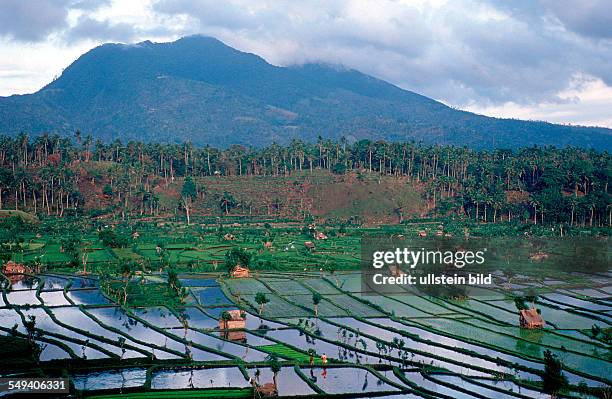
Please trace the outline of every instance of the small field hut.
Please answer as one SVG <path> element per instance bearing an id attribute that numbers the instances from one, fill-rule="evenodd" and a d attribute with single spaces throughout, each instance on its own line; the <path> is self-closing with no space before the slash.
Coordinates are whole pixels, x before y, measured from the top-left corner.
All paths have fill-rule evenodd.
<path id="1" fill-rule="evenodd" d="M 520 325 L 522 328 L 533 329 L 540 328 L 544 327 L 545 323 L 543 319 L 534 307 L 530 309 L 526 309 L 520 310 Z"/>
<path id="2" fill-rule="evenodd" d="M 221 331 L 221 338 L 228 339 L 234 341 L 238 341 L 242 342 L 246 341 L 246 334 L 244 330 L 246 326 L 246 312 L 239 310 L 232 310 L 224 312 L 219 320 L 219 328 L 224 331 Z M 238 330 L 240 331 L 227 331 L 230 330 Z"/>
<path id="3" fill-rule="evenodd" d="M 2 270 L 3 274 L 7 275 L 10 274 L 25 274 L 30 272 L 30 271 L 25 265 L 11 261 L 7 261 L 3 266 Z"/>
<path id="4" fill-rule="evenodd" d="M 277 397 L 278 395 L 278 390 L 275 384 L 271 382 L 258 386 L 257 386 L 256 390 L 258 394 L 262 397 Z"/>
<path id="5" fill-rule="evenodd" d="M 246 278 L 250 277 L 250 270 L 247 268 L 240 265 L 236 265 L 231 272 L 231 277 L 236 278 Z"/>

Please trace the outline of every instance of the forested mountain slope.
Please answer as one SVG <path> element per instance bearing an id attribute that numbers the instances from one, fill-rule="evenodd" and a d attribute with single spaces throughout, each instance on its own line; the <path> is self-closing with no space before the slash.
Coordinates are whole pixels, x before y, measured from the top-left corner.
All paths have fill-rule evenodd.
<path id="1" fill-rule="evenodd" d="M 577 146 L 604 149 L 612 148 L 612 129 L 564 126 L 545 123 L 491 118 L 450 108 L 441 103 L 356 71 L 334 66 L 312 64 L 290 67 L 275 67 L 256 55 L 238 51 L 213 38 L 192 36 L 171 43 L 105 44 L 87 52 L 67 68 L 59 78 L 35 93 L 0 98 L 0 133 L 14 135 L 25 132 L 35 135 L 46 132 L 72 136 L 76 129 L 107 141 L 118 138 L 170 143 L 189 140 L 195 144 L 227 145 L 236 144 L 261 146 L 273 142 L 288 143 L 292 137 L 313 142 L 320 136 L 333 139 L 345 137 L 350 141 L 364 138 L 462 145 L 477 147 L 514 147 L 536 145 Z"/>

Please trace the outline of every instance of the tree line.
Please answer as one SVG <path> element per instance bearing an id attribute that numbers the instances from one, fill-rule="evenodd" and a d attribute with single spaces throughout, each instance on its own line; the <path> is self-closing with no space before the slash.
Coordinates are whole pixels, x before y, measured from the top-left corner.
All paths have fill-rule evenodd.
<path id="1" fill-rule="evenodd" d="M 570 226 L 612 226 L 612 207 L 608 188 L 612 174 L 611 154 L 590 149 L 576 148 L 533 147 L 518 149 L 481 150 L 445 145 L 430 145 L 414 142 L 393 142 L 365 140 L 350 142 L 344 138 L 337 141 L 321 138 L 311 143 L 294 139 L 287 145 L 272 144 L 266 147 L 256 148 L 234 145 L 222 149 L 210 146 L 198 147 L 188 142 L 175 144 L 113 141 L 107 144 L 77 131 L 73 137 L 43 134 L 32 138 L 23 133 L 16 137 L 0 136 L 0 208 L 17 209 L 62 216 L 68 210 L 79 209 L 85 200 L 79 189 L 79 179 L 88 179 L 104 186 L 104 194 L 113 197 L 127 209 L 134 198 L 138 198 L 140 213 L 155 213 L 159 206 L 159 199 L 152 189 L 154 184 L 190 177 L 183 189 L 180 202 L 188 212 L 204 191 L 194 181 L 206 176 L 291 176 L 295 174 L 307 175 L 321 169 L 339 175 L 351 173 L 360 178 L 373 175 L 402 177 L 422 191 L 432 215 L 439 216 L 454 214 L 482 222 L 521 221 L 539 224 L 564 223 Z M 107 165 L 104 173 L 95 165 Z"/>

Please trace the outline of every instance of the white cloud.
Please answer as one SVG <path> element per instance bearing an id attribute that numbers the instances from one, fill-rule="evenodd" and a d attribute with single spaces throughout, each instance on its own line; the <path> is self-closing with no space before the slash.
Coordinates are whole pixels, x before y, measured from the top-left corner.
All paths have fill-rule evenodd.
<path id="1" fill-rule="evenodd" d="M 470 111 L 491 116 L 507 118 L 514 118 L 530 120 L 543 120 L 556 123 L 592 126 L 600 126 L 612 128 L 612 88 L 606 85 L 602 80 L 585 77 L 580 77 L 579 82 L 575 81 L 569 89 L 558 94 L 562 102 L 545 102 L 530 106 L 521 105 L 514 102 L 507 102 L 500 105 L 485 107 L 475 104 L 471 104 L 464 108 Z"/>
<path id="2" fill-rule="evenodd" d="M 310 0 L 303 1 L 283 0 L 229 0 L 221 4 L 212 0 L 112 0 L 88 2 L 73 0 L 49 0 L 36 17 L 47 22 L 30 29 L 23 28 L 32 17 L 28 11 L 37 3 L 32 0 L 8 0 L 0 5 L 0 12 L 15 22 L 0 28 L 0 95 L 32 92 L 43 86 L 83 52 L 105 41 L 169 41 L 184 35 L 198 33 L 214 36 L 236 48 L 258 54 L 277 66 L 313 62 L 338 63 L 365 72 L 454 106 L 492 115 L 545 120 L 564 123 L 611 125 L 609 107 L 612 102 L 612 35 L 609 30 L 609 2 L 598 0 L 553 2 L 548 0 L 506 2 L 495 0 Z"/>

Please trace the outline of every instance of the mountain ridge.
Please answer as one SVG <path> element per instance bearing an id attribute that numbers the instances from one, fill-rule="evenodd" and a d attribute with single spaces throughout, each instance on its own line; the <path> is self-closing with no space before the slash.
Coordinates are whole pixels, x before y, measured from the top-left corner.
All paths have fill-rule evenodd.
<path id="1" fill-rule="evenodd" d="M 16 134 L 23 131 L 35 134 L 46 132 L 70 135 L 77 129 L 107 141 L 117 138 L 164 142 L 191 141 L 195 144 L 227 145 L 236 144 L 260 146 L 276 141 L 285 143 L 294 138 L 312 141 L 318 137 L 358 139 L 412 140 L 430 143 L 465 145 L 480 148 L 543 145 L 591 147 L 602 150 L 612 150 L 612 130 L 606 128 L 557 125 L 546 122 L 493 118 L 451 108 L 437 101 L 352 69 L 333 65 L 317 64 L 283 67 L 271 65 L 259 56 L 234 49 L 213 38 L 197 35 L 166 43 L 103 44 L 80 56 L 58 78 L 35 93 L 0 98 L 0 133 Z"/>

